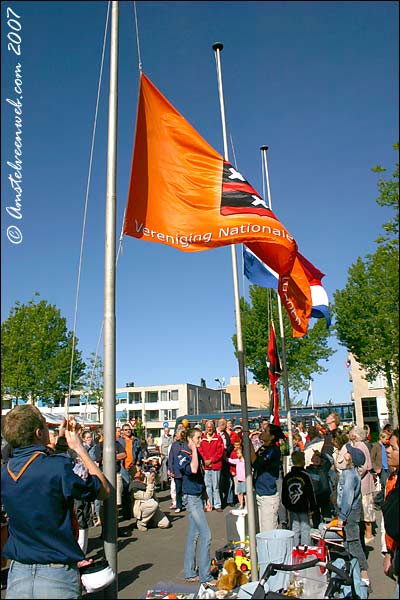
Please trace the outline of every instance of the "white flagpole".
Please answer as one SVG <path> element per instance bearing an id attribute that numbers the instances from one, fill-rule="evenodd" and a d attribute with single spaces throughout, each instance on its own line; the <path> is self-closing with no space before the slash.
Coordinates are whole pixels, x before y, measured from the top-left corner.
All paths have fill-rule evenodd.
<path id="1" fill-rule="evenodd" d="M 283 321 L 281 299 L 277 290 L 277 297 L 280 331 L 282 351 L 283 380 L 284 384 L 284 390 L 285 406 L 287 413 L 287 420 L 289 443 L 289 448 L 290 456 L 293 451 L 292 426 L 290 400 L 287 367 Z M 262 146 L 261 149 L 264 165 L 267 187 L 268 206 L 272 211 L 272 202 L 270 190 L 267 155 L 268 146 Z"/>
<path id="2" fill-rule="evenodd" d="M 105 556 L 110 566 L 116 575 L 114 582 L 105 589 L 105 598 L 118 598 L 117 532 L 116 487 L 115 431 L 116 350 L 115 327 L 116 323 L 115 310 L 116 231 L 116 180 L 117 158 L 117 119 L 118 97 L 118 32 L 119 2 L 114 0 L 112 6 L 111 38 L 110 53 L 110 76 L 107 163 L 105 249 L 104 292 L 104 403 L 103 418 L 104 434 L 103 457 L 103 468 L 104 474 L 109 482 L 111 491 L 109 498 L 104 503 L 104 522 L 103 527 Z"/>
<path id="3" fill-rule="evenodd" d="M 237 344 L 242 419 L 243 427 L 243 437 L 246 479 L 248 519 L 250 547 L 251 571 L 251 577 L 252 581 L 258 581 L 258 563 L 256 547 L 256 524 L 255 501 L 252 477 L 252 467 L 251 462 L 249 430 L 245 372 L 240 307 L 236 247 L 232 243 L 231 248 L 236 320 Z M 223 43 L 215 43 L 212 47 L 215 53 L 217 71 L 221 116 L 223 134 L 224 156 L 225 160 L 229 161 L 227 139 L 221 66 L 220 59 L 220 53 L 223 48 Z"/>

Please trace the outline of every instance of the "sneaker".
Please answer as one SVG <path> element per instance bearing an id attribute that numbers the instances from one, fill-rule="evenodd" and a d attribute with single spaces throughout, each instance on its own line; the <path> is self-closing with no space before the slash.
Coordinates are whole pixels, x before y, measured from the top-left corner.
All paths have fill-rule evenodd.
<path id="1" fill-rule="evenodd" d="M 137 525 L 137 529 L 140 531 L 147 532 L 148 528 L 143 525 L 138 523 Z"/>
<path id="2" fill-rule="evenodd" d="M 219 512 L 223 512 L 223 509 L 220 507 L 215 509 L 217 510 L 215 511 Z"/>
<path id="3" fill-rule="evenodd" d="M 181 509 L 180 508 L 176 508 L 174 512 L 176 513 L 180 513 L 181 511 Z"/>

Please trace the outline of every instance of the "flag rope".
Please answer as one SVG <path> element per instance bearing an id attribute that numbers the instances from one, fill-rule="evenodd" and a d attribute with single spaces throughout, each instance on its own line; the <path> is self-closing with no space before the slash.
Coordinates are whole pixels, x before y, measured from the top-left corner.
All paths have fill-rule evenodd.
<path id="1" fill-rule="evenodd" d="M 97 93 L 95 112 L 92 135 L 90 155 L 86 190 L 83 222 L 78 272 L 76 293 L 75 302 L 74 319 L 72 344 L 70 370 L 68 396 L 65 405 L 65 415 L 67 416 L 69 407 L 72 388 L 72 380 L 74 359 L 77 319 L 79 299 L 80 282 L 83 258 L 83 252 L 88 202 L 94 149 L 94 144 L 97 127 L 97 120 L 101 86 L 107 35 L 111 2 L 108 2 L 106 20 L 104 32 L 102 53 Z"/>
<path id="2" fill-rule="evenodd" d="M 138 67 L 140 74 L 142 71 L 142 65 L 140 47 L 139 36 L 139 32 L 137 14 L 136 5 L 136 1 L 133 2 L 134 10 L 135 23 L 136 39 L 138 55 Z"/>

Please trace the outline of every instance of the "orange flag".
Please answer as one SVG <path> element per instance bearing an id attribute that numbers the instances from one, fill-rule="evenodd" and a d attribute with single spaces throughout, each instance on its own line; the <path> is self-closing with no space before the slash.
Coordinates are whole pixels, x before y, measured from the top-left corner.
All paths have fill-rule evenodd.
<path id="1" fill-rule="evenodd" d="M 278 285 L 278 292 L 291 322 L 293 331 L 293 337 L 302 337 L 307 333 L 312 307 L 312 301 L 310 283 L 302 264 L 301 259 L 305 260 L 302 256 L 298 254 L 295 259 L 292 268 L 290 272 L 279 276 Z M 264 243 L 253 242 L 245 244 L 262 262 L 268 264 Z"/>
<path id="2" fill-rule="evenodd" d="M 297 338 L 306 335 L 312 310 L 312 301 L 310 284 L 298 257 L 296 257 L 290 274 L 279 277 L 278 292 L 291 322 L 293 331 L 293 337 Z"/>
<path id="3" fill-rule="evenodd" d="M 186 252 L 206 250 L 226 245 L 258 240 L 263 243 L 268 264 L 279 274 L 289 274 L 298 251 L 295 240 L 266 205 L 264 201 L 239 172 L 208 144 L 159 91 L 143 73 L 141 79 L 132 167 L 124 227 L 124 234 L 150 241 L 166 244 Z"/>

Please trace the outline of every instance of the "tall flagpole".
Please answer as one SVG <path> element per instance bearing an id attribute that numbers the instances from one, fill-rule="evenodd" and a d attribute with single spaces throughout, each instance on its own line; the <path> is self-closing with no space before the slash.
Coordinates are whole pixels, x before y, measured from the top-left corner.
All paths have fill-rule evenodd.
<path id="1" fill-rule="evenodd" d="M 287 420 L 289 443 L 289 451 L 291 456 L 293 448 L 291 413 L 287 366 L 285 344 L 281 299 L 277 291 L 277 298 L 280 330 L 282 353 L 283 376 L 284 388 L 285 408 L 287 412 Z M 272 204 L 269 181 L 267 154 L 268 146 L 262 146 L 261 149 L 265 172 L 267 187 L 268 204 L 270 209 L 272 210 Z"/>
<path id="2" fill-rule="evenodd" d="M 234 290 L 237 342 L 237 344 L 241 406 L 243 430 L 244 456 L 245 460 L 248 519 L 250 547 L 251 571 L 251 575 L 252 581 L 258 581 L 258 566 L 256 544 L 256 523 L 255 502 L 252 477 L 252 470 L 250 448 L 249 428 L 244 358 L 241 321 L 237 263 L 236 246 L 232 244 L 231 249 Z M 228 150 L 222 79 L 222 75 L 220 59 L 220 53 L 223 48 L 223 43 L 215 43 L 212 47 L 215 53 L 216 60 L 221 116 L 223 134 L 224 156 L 225 160 L 228 161 Z"/>
<path id="3" fill-rule="evenodd" d="M 116 180 L 117 158 L 117 121 L 118 99 L 118 29 L 119 7 L 118 1 L 112 1 L 112 10 L 110 58 L 110 77 L 108 131 L 107 172 L 105 244 L 104 297 L 104 379 L 103 422 L 104 432 L 103 455 L 103 471 L 110 484 L 110 496 L 104 503 L 104 522 L 103 527 L 105 556 L 110 566 L 116 575 L 114 582 L 105 590 L 105 597 L 110 598 L 118 598 L 117 533 L 116 486 L 115 433 L 116 349 L 115 286 L 116 252 Z"/>

